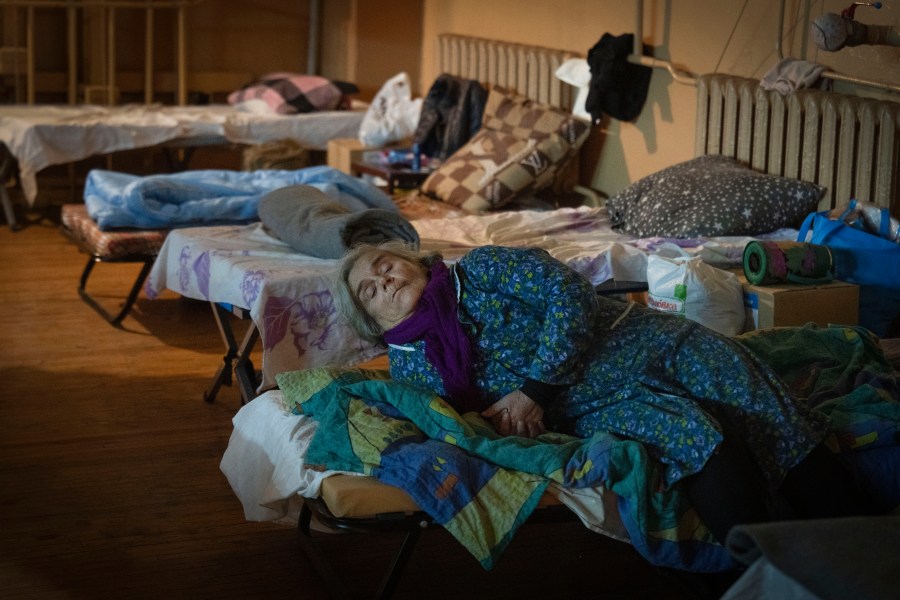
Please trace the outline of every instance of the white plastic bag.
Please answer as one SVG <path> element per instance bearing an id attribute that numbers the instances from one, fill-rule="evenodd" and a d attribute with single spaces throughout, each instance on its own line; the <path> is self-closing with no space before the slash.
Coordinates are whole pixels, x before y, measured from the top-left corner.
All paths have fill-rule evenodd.
<path id="1" fill-rule="evenodd" d="M 422 99 L 412 99 L 410 80 L 406 72 L 401 72 L 385 82 L 369 106 L 359 128 L 359 139 L 365 146 L 378 147 L 401 141 L 412 136 L 418 124 L 423 103 Z"/>
<path id="2" fill-rule="evenodd" d="M 647 276 L 648 280 L 648 306 L 654 309 L 679 315 L 700 323 L 724 335 L 731 336 L 742 333 L 745 327 L 746 315 L 744 306 L 742 285 L 735 274 L 704 263 L 699 257 L 670 259 L 651 254 L 648 258 Z"/>
<path id="3" fill-rule="evenodd" d="M 577 88 L 576 98 L 573 105 L 572 112 L 573 116 L 592 122 L 592 117 L 585 107 L 587 97 L 591 78 L 590 67 L 586 59 L 580 58 L 574 58 L 567 60 L 560 65 L 555 72 L 555 76 L 562 81 Z"/>

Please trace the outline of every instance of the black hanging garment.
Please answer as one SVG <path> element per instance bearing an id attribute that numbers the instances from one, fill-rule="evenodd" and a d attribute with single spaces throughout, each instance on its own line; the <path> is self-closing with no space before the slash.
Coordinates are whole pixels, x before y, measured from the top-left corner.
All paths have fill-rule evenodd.
<path id="1" fill-rule="evenodd" d="M 477 81 L 464 79 L 447 74 L 441 74 L 433 83 L 423 102 L 419 121 L 412 140 L 419 144 L 421 152 L 430 157 L 444 160 L 465 144 L 480 128 L 488 91 Z"/>
<path id="2" fill-rule="evenodd" d="M 640 114 L 647 97 L 652 68 L 631 63 L 626 59 L 633 50 L 634 34 L 624 34 L 616 37 L 606 32 L 597 43 L 589 50 L 587 59 L 591 74 L 588 95 L 584 106 L 596 124 L 604 114 L 623 121 L 632 121 Z"/>

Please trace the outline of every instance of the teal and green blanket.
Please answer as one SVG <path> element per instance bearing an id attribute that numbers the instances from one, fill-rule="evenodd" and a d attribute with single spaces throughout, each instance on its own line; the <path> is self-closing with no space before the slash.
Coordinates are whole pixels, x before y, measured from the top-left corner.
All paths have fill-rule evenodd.
<path id="1" fill-rule="evenodd" d="M 316 419 L 320 424 L 306 455 L 306 464 L 367 474 L 406 490 L 419 506 L 460 541 L 487 569 L 492 568 L 520 525 L 526 521 L 551 482 L 570 487 L 603 487 L 616 494 L 620 516 L 635 549 L 653 564 L 700 572 L 717 572 L 736 565 L 723 546 L 716 543 L 693 511 L 677 484 L 663 490 L 661 473 L 640 444 L 601 432 L 586 440 L 548 432 L 536 439 L 498 436 L 487 422 L 473 412 L 460 416 L 437 395 L 390 379 L 387 372 L 349 368 L 323 368 L 277 375 L 288 408 Z M 897 376 L 872 346 L 878 342 L 851 327 L 800 332 L 750 336 L 741 340 L 761 356 L 778 352 L 786 345 L 795 345 L 795 352 L 779 354 L 773 365 L 821 409 L 827 411 L 838 425 L 835 438 L 846 451 L 873 444 L 897 446 L 899 417 Z M 816 352 L 799 361 L 797 345 L 819 344 Z"/>
<path id="2" fill-rule="evenodd" d="M 368 474 L 407 491 L 419 506 L 460 541 L 487 569 L 491 569 L 521 524 L 528 519 L 550 482 L 576 487 L 604 487 L 617 494 L 620 516 L 636 549 L 653 562 L 701 571 L 720 571 L 734 564 L 726 551 L 712 539 L 676 487 L 663 491 L 660 471 L 648 457 L 642 445 L 602 433 L 586 439 L 547 433 L 534 440 L 516 437 L 499 437 L 487 422 L 473 412 L 460 416 L 440 397 L 403 383 L 389 380 L 387 372 L 356 369 L 323 368 L 281 374 L 276 378 L 289 405 L 320 422 L 306 456 L 307 464 Z"/>
<path id="3" fill-rule="evenodd" d="M 877 337 L 863 327 L 836 326 L 824 327 L 809 324 L 801 327 L 788 327 L 760 330 L 741 335 L 737 339 L 759 356 L 777 372 L 796 397 L 804 399 L 810 406 L 829 415 L 832 421 L 832 433 L 829 443 L 833 451 L 842 453 L 866 451 L 881 447 L 897 448 L 900 443 L 900 372 L 885 360 Z"/>

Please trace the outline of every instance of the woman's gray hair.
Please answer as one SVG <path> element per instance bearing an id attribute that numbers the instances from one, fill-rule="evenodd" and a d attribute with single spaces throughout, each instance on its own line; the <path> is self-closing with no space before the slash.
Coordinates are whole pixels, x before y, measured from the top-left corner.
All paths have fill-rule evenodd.
<path id="1" fill-rule="evenodd" d="M 354 291 L 350 288 L 349 279 L 350 272 L 362 256 L 374 250 L 390 254 L 414 263 L 419 263 L 428 270 L 444 257 L 438 252 L 421 252 L 414 246 L 398 240 L 390 240 L 377 244 L 359 244 L 350 249 L 342 258 L 335 276 L 334 292 L 340 313 L 346 323 L 362 338 L 370 342 L 383 344 L 383 330 L 373 317 L 367 312 Z"/>

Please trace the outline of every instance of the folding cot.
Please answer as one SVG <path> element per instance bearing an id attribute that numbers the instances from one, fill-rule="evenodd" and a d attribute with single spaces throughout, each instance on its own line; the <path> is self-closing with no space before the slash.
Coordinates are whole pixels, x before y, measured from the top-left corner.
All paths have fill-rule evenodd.
<path id="1" fill-rule="evenodd" d="M 78 291 L 83 300 L 114 326 L 118 326 L 131 309 L 168 233 L 166 230 L 139 230 L 135 229 L 108 231 L 102 231 L 88 214 L 84 204 L 65 204 L 61 211 L 61 231 L 78 245 L 79 249 L 88 255 L 88 260 L 79 280 Z M 88 280 L 96 264 L 101 263 L 138 263 L 142 265 L 130 289 L 123 306 L 117 311 L 112 311 L 104 307 L 87 289 Z"/>

